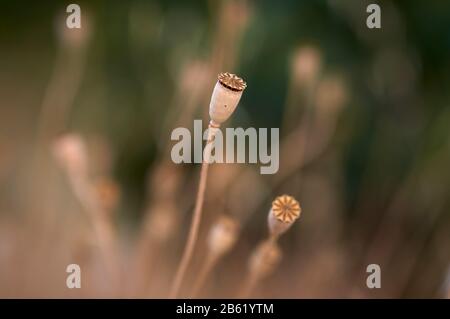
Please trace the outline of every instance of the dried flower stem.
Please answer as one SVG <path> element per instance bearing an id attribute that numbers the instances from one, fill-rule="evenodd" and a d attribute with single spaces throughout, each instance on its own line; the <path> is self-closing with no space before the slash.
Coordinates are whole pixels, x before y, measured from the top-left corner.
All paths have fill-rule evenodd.
<path id="1" fill-rule="evenodd" d="M 247 278 L 241 291 L 239 298 L 248 298 L 254 290 L 258 282 L 258 278 L 254 273 L 250 273 Z"/>
<path id="2" fill-rule="evenodd" d="M 187 243 L 172 286 L 170 294 L 171 299 L 177 296 L 186 271 L 190 261 L 197 241 L 206 186 L 207 176 L 211 153 L 210 147 L 216 132 L 219 130 L 221 124 L 227 120 L 234 111 L 238 104 L 243 92 L 247 85 L 243 79 L 234 74 L 226 72 L 218 74 L 218 80 L 214 88 L 211 99 L 209 109 L 210 121 L 208 129 L 207 143 L 204 152 L 199 184 L 195 206 L 194 213 L 191 224 Z"/>
<path id="3" fill-rule="evenodd" d="M 188 238 L 183 254 L 181 261 L 177 270 L 176 274 L 171 290 L 170 294 L 170 298 L 176 298 L 178 294 L 186 271 L 193 254 L 198 235 L 201 219 L 203 205 L 206 187 L 209 163 L 209 159 L 204 157 L 202 164 L 200 175 L 200 179 L 198 189 L 194 211 L 193 217 L 191 223 Z M 209 136 L 207 143 L 211 143 L 213 136 Z M 212 135 L 211 130 L 209 130 L 209 134 Z M 211 128 L 211 125 L 208 126 Z"/>
<path id="4" fill-rule="evenodd" d="M 116 238 L 115 231 L 107 212 L 102 211 L 101 207 L 96 199 L 93 195 L 89 182 L 82 176 L 68 176 L 74 192 L 79 201 L 90 217 L 106 267 L 114 290 L 118 289 L 120 270 L 118 266 L 118 258 L 116 248 Z"/>
<path id="5" fill-rule="evenodd" d="M 278 237 L 276 236 L 270 236 L 257 247 L 251 256 L 249 262 L 249 272 L 242 289 L 240 293 L 240 298 L 248 298 L 251 294 L 259 282 L 273 272 L 279 263 L 281 258 L 281 252 L 276 241 Z"/>
<path id="6" fill-rule="evenodd" d="M 219 255 L 211 253 L 209 253 L 204 263 L 194 284 L 191 294 L 192 296 L 196 297 L 203 286 L 206 279 L 209 275 L 219 259 Z"/>
<path id="7" fill-rule="evenodd" d="M 239 223 L 232 218 L 222 214 L 211 228 L 207 240 L 207 254 L 204 262 L 201 267 L 198 278 L 197 276 L 191 295 L 196 296 L 203 285 L 206 279 L 220 259 L 223 256 L 232 249 L 238 237 L 239 229 Z"/>
<path id="8" fill-rule="evenodd" d="M 54 156 L 64 170 L 74 194 L 87 214 L 92 226 L 105 267 L 114 291 L 118 290 L 120 271 L 118 264 L 117 245 L 116 236 L 112 221 L 110 212 L 107 207 L 103 205 L 98 193 L 90 178 L 86 151 L 84 143 L 80 136 L 73 134 L 69 134 L 59 138 L 55 143 L 54 148 Z"/>

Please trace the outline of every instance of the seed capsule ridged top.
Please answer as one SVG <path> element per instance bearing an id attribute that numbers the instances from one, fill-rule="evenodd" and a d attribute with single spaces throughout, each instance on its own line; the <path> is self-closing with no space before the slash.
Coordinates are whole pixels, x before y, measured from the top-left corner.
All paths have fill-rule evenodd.
<path id="1" fill-rule="evenodd" d="M 287 195 L 283 195 L 276 198 L 272 203 L 272 212 L 275 217 L 280 221 L 287 223 L 291 223 L 300 216 L 301 210 L 300 203 L 291 196 Z"/>
<path id="2" fill-rule="evenodd" d="M 239 92 L 244 90 L 247 86 L 246 82 L 241 78 L 237 75 L 226 72 L 218 74 L 218 78 L 219 82 L 225 87 L 233 91 Z"/>

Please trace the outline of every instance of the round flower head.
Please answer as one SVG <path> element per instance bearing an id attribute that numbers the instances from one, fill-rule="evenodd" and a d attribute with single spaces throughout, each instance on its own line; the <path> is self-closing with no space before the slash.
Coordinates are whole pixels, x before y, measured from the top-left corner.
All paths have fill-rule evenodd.
<path id="1" fill-rule="evenodd" d="M 270 234 L 273 236 L 278 236 L 285 232 L 293 223 L 299 217 L 301 212 L 301 208 L 298 201 L 291 196 L 287 195 L 283 195 L 278 197 L 272 202 L 272 206 L 269 212 L 268 217 L 268 223 Z"/>
<path id="2" fill-rule="evenodd" d="M 225 253 L 231 249 L 235 243 L 238 236 L 239 226 L 237 222 L 231 218 L 225 216 L 221 216 L 217 222 L 212 227 L 208 236 L 208 246 L 211 252 L 217 255 L 221 255 Z"/>
<path id="3" fill-rule="evenodd" d="M 219 126 L 229 118 L 234 111 L 242 95 L 243 90 L 246 88 L 246 84 L 241 78 L 236 75 L 227 72 L 218 74 L 218 80 L 213 91 L 210 104 L 209 111 L 212 126 Z"/>

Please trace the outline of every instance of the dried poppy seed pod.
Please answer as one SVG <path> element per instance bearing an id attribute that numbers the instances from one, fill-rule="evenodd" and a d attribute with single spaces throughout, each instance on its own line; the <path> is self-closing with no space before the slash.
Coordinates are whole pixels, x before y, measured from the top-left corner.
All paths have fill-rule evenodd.
<path id="1" fill-rule="evenodd" d="M 297 218 L 299 218 L 301 212 L 301 208 L 297 200 L 291 196 L 287 195 L 283 195 L 278 197 L 272 202 L 272 206 L 269 212 L 268 217 L 268 225 L 271 236 L 277 237 L 287 231 Z"/>
<path id="2" fill-rule="evenodd" d="M 84 142 L 81 136 L 74 133 L 70 133 L 57 138 L 53 145 L 53 153 L 56 159 L 63 168 L 66 169 L 69 174 L 78 175 L 86 175 L 88 163 L 86 147 Z"/>
<path id="3" fill-rule="evenodd" d="M 317 47 L 311 46 L 305 46 L 300 48 L 295 52 L 292 63 L 294 74 L 295 79 L 298 83 L 310 85 L 315 82 L 320 72 L 322 62 L 321 53 Z"/>
<path id="4" fill-rule="evenodd" d="M 331 74 L 325 76 L 318 84 L 315 99 L 316 107 L 318 114 L 321 118 L 338 113 L 343 107 L 347 101 L 349 93 L 346 85 L 344 76 L 337 74 Z"/>
<path id="5" fill-rule="evenodd" d="M 107 177 L 99 177 L 94 182 L 94 189 L 98 197 L 99 203 L 104 211 L 109 213 L 116 209 L 120 199 L 120 189 L 117 183 L 113 180 Z"/>
<path id="6" fill-rule="evenodd" d="M 214 224 L 209 233 L 208 238 L 208 247 L 211 252 L 216 255 L 222 255 L 229 251 L 234 245 L 237 239 L 239 230 L 239 226 L 237 222 L 231 218 L 226 216 L 221 216 L 218 221 Z"/>
<path id="7" fill-rule="evenodd" d="M 162 201 L 149 208 L 150 210 L 149 214 L 149 218 L 146 223 L 146 232 L 150 237 L 153 240 L 157 242 L 164 242 L 168 240 L 175 232 L 177 228 L 177 208 L 173 201 Z"/>
<path id="8" fill-rule="evenodd" d="M 278 265 L 281 260 L 282 256 L 281 250 L 275 241 L 267 240 L 259 245 L 251 256 L 249 262 L 249 269 L 251 274 L 256 278 L 260 279 L 265 277 L 271 274 L 275 269 Z"/>
<path id="9" fill-rule="evenodd" d="M 239 77 L 233 74 L 227 72 L 218 74 L 218 80 L 213 91 L 210 104 L 209 111 L 212 126 L 218 127 L 229 118 L 236 108 L 239 101 L 242 95 L 243 90 L 246 88 L 246 83 Z"/>

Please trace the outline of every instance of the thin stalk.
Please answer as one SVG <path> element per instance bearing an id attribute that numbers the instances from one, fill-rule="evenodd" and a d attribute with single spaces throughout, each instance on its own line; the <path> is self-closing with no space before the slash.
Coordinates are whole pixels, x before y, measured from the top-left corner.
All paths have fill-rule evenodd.
<path id="1" fill-rule="evenodd" d="M 240 298 L 248 298 L 254 290 L 258 282 L 258 277 L 253 274 L 250 274 L 247 278 L 243 287 L 240 294 Z"/>
<path id="2" fill-rule="evenodd" d="M 207 162 L 203 161 L 201 169 L 199 185 L 197 195 L 194 212 L 187 241 L 182 258 L 176 273 L 175 279 L 172 286 L 170 294 L 170 298 L 176 298 L 179 292 L 180 287 L 189 263 L 191 259 L 194 250 L 198 235 L 202 212 L 204 198 L 206 187 L 207 176 L 209 164 Z"/>
<path id="3" fill-rule="evenodd" d="M 183 280 L 188 266 L 193 254 L 195 246 L 198 236 L 201 219 L 203 205 L 205 194 L 209 162 L 209 152 L 205 152 L 200 174 L 200 178 L 196 200 L 194 211 L 187 242 L 183 254 L 182 258 L 176 273 L 175 278 L 170 291 L 170 298 L 176 298 L 179 292 Z M 209 125 L 207 145 L 212 142 L 213 132 L 211 125 Z"/>
<path id="4" fill-rule="evenodd" d="M 207 258 L 200 271 L 199 275 L 196 280 L 193 288 L 191 294 L 193 297 L 197 296 L 200 290 L 203 286 L 205 281 L 209 275 L 216 264 L 219 256 L 216 254 L 209 253 L 211 254 L 208 254 Z"/>
<path id="5" fill-rule="evenodd" d="M 111 281 L 110 283 L 115 293 L 119 290 L 120 280 L 120 268 L 118 265 L 117 243 L 115 231 L 109 216 L 106 212 L 101 209 L 97 200 L 93 195 L 88 182 L 84 176 L 69 176 L 75 194 L 83 207 L 89 215 L 104 262 L 106 266 L 106 270 Z"/>

